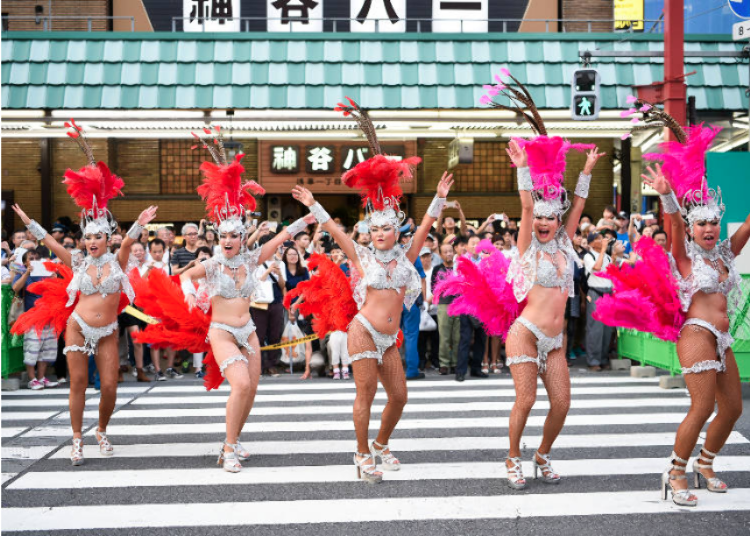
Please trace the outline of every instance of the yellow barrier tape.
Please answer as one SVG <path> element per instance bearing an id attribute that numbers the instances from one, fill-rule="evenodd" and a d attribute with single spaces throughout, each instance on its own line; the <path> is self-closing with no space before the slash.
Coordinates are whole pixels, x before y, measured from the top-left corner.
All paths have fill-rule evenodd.
<path id="1" fill-rule="evenodd" d="M 129 305 L 123 310 L 123 312 L 149 324 L 155 324 L 160 323 L 156 319 Z"/>
<path id="2" fill-rule="evenodd" d="M 261 347 L 259 350 L 264 351 L 284 348 L 286 347 L 295 346 L 295 345 L 318 339 L 318 337 L 315 333 L 302 338 L 287 342 Z"/>

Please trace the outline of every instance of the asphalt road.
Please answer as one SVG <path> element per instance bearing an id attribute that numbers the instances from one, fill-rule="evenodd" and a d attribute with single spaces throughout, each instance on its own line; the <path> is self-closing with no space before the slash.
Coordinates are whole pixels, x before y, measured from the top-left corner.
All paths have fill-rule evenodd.
<path id="1" fill-rule="evenodd" d="M 633 379 L 621 372 L 593 373 L 572 369 L 572 406 L 565 428 L 552 454 L 554 468 L 564 476 L 559 486 L 534 481 L 530 462 L 523 467 L 530 483 L 525 491 L 509 490 L 502 465 L 507 449 L 507 420 L 513 400 L 512 384 L 508 373 L 485 379 L 468 379 L 464 384 L 429 372 L 426 380 L 409 382 L 409 404 L 390 444 L 404 465 L 399 473 L 385 473 L 384 483 L 373 486 L 357 480 L 351 458 L 355 447 L 351 417 L 354 383 L 317 378 L 306 383 L 290 377 L 262 378 L 258 398 L 241 439 L 253 455 L 239 475 L 224 473 L 215 464 L 223 433 L 223 411 L 228 389 L 206 394 L 198 380 L 187 379 L 150 384 L 122 383 L 109 435 L 117 451 L 112 459 L 99 456 L 92 433 L 96 422 L 97 392 L 90 390 L 85 417 L 86 464 L 72 468 L 68 459 L 70 440 L 66 390 L 2 392 L 2 527 L 3 534 L 76 535 L 223 535 L 238 529 L 257 535 L 325 535 L 419 534 L 454 536 L 458 534 L 590 535 L 615 534 L 750 534 L 750 412 L 744 413 L 716 465 L 731 490 L 723 496 L 698 489 L 699 508 L 683 509 L 659 498 L 659 478 L 671 449 L 674 433 L 690 402 L 684 390 L 660 390 L 655 379 Z M 523 458 L 530 461 L 541 436 L 547 398 L 541 389 L 525 432 Z M 380 390 L 373 411 L 373 438 L 385 398 Z M 750 385 L 743 390 L 745 400 L 750 399 Z"/>

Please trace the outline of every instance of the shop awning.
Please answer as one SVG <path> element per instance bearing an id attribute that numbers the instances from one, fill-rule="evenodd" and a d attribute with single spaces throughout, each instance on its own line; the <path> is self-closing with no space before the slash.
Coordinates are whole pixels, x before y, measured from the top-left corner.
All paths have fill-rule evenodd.
<path id="1" fill-rule="evenodd" d="M 574 70 L 580 67 L 579 50 L 663 51 L 663 35 L 601 34 L 423 34 L 419 35 L 303 34 L 66 33 L 5 32 L 2 47 L 2 108 L 7 109 L 289 109 L 328 110 L 346 94 L 371 109 L 477 109 L 483 89 L 504 66 L 529 87 L 540 109 L 564 109 L 570 107 L 570 81 Z M 686 72 L 697 71 L 687 78 L 689 95 L 695 96 L 698 111 L 738 111 L 747 110 L 748 65 L 733 58 L 686 58 Z M 599 59 L 592 65 L 601 72 L 603 109 L 623 109 L 634 84 L 646 84 L 663 79 L 663 58 L 620 57 Z M 740 51 L 743 45 L 724 35 L 687 35 L 685 49 L 691 51 Z"/>

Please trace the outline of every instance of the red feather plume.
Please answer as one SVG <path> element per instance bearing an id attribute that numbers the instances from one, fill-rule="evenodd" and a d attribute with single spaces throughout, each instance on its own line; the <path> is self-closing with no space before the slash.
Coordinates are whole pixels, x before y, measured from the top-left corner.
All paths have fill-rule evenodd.
<path id="1" fill-rule="evenodd" d="M 263 195 L 266 191 L 254 181 L 248 181 L 243 184 L 241 175 L 246 171 L 240 162 L 244 155 L 239 153 L 229 165 L 221 165 L 210 162 L 204 162 L 199 168 L 204 174 L 204 181 L 196 190 L 206 203 L 207 217 L 215 218 L 215 211 L 222 211 L 228 205 L 238 211 L 245 210 L 254 211 L 257 205 L 254 195 Z"/>
<path id="2" fill-rule="evenodd" d="M 121 190 L 124 186 L 124 180 L 112 173 L 106 164 L 100 161 L 95 166 L 89 165 L 80 168 L 77 172 L 69 169 L 65 173 L 63 182 L 66 186 L 67 192 L 73 199 L 77 206 L 85 210 L 91 210 L 96 198 L 97 209 L 105 209 L 110 200 L 123 194 Z"/>
<path id="3" fill-rule="evenodd" d="M 357 313 L 357 308 L 348 279 L 340 267 L 323 255 L 319 254 L 313 254 L 308 261 L 308 268 L 315 271 L 309 280 L 299 283 L 296 288 L 286 294 L 284 301 L 285 308 L 289 308 L 295 299 L 301 298 L 294 304 L 305 317 L 312 316 L 312 326 L 317 335 L 321 338 L 331 331 L 346 331 L 349 324 Z"/>
<path id="4" fill-rule="evenodd" d="M 354 167 L 342 175 L 342 181 L 349 187 L 359 189 L 365 208 L 369 200 L 375 210 L 384 210 L 384 199 L 394 199 L 399 203 L 403 193 L 399 183 L 400 179 L 411 180 L 413 176 L 413 170 L 422 160 L 418 157 L 411 157 L 398 161 L 390 159 L 385 155 L 378 154 L 372 157 Z"/>

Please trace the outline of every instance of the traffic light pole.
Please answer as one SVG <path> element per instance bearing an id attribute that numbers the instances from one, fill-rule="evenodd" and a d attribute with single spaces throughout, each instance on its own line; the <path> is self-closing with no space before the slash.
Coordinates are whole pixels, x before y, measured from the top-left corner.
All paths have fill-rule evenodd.
<path id="1" fill-rule="evenodd" d="M 684 79 L 684 0 L 665 0 L 664 7 L 665 22 L 664 31 L 664 101 L 665 111 L 675 119 L 679 125 L 683 126 L 687 125 L 686 110 L 686 86 Z M 665 127 L 665 139 L 671 141 L 677 141 L 672 131 Z"/>

